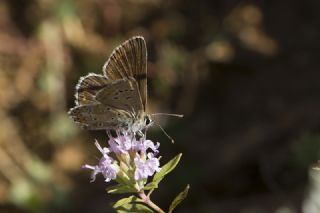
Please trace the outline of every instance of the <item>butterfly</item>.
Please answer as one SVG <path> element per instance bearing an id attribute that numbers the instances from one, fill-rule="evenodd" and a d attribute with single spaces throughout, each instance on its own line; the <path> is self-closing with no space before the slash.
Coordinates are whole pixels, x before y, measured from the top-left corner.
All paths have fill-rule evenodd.
<path id="1" fill-rule="evenodd" d="M 142 131 L 152 124 L 151 116 L 146 113 L 147 97 L 147 52 L 146 43 L 143 37 L 136 36 L 129 39 L 113 50 L 110 57 L 103 66 L 103 75 L 90 73 L 87 76 L 81 77 L 76 87 L 75 100 L 76 106 L 70 109 L 68 113 L 70 117 L 84 129 L 93 130 L 122 130 L 142 134 Z"/>

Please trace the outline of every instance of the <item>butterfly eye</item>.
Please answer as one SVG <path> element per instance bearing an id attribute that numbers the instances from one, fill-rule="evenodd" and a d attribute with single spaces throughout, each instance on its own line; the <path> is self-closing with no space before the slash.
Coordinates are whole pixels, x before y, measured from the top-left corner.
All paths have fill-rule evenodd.
<path id="1" fill-rule="evenodd" d="M 147 116 L 145 116 L 145 120 L 144 118 L 145 122 L 145 124 L 148 125 L 152 122 L 151 121 L 149 117 Z"/>

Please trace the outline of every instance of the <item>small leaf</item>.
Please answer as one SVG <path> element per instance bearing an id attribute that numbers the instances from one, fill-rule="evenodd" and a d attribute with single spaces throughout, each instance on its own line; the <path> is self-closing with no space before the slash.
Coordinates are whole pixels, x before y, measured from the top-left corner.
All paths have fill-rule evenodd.
<path id="1" fill-rule="evenodd" d="M 172 213 L 173 210 L 186 198 L 190 187 L 189 184 L 188 184 L 184 190 L 178 194 L 174 200 L 172 202 L 169 208 L 169 209 L 168 213 Z"/>
<path id="2" fill-rule="evenodd" d="M 156 185 L 169 173 L 174 169 L 180 160 L 182 153 L 179 154 L 163 166 L 159 172 L 155 174 L 154 178 L 153 179 L 152 183 Z"/>
<path id="3" fill-rule="evenodd" d="M 133 202 L 144 202 L 139 198 L 138 197 L 131 195 L 133 196 L 129 196 L 131 197 L 121 199 L 114 204 L 113 207 L 113 208 L 117 208 L 126 204 Z"/>
<path id="4" fill-rule="evenodd" d="M 139 213 L 153 213 L 155 212 L 146 206 L 142 204 L 138 203 L 128 203 L 123 205 L 120 207 L 114 209 L 119 213 L 127 213 L 131 212 L 130 213 L 134 212 Z"/>
<path id="5" fill-rule="evenodd" d="M 106 189 L 108 193 L 113 194 L 129 193 L 137 192 L 137 190 L 131 187 L 125 185 L 119 184 L 117 185 L 111 186 L 107 188 Z"/>
<path id="6" fill-rule="evenodd" d="M 151 182 L 147 184 L 143 189 L 144 190 L 149 190 L 153 189 L 158 188 L 158 184 L 154 182 Z"/>

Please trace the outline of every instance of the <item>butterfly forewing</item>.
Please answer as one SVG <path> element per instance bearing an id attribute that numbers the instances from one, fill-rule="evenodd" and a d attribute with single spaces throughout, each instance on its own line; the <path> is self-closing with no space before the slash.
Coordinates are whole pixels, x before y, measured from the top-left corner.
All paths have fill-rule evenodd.
<path id="1" fill-rule="evenodd" d="M 147 67 L 146 69 L 147 53 L 146 44 L 144 38 L 139 36 L 137 36 L 128 40 L 114 50 L 107 62 L 105 64 L 103 68 L 104 75 L 109 79 L 114 80 L 126 78 L 130 78 L 131 77 L 135 79 L 138 85 L 138 88 L 142 102 L 144 111 L 146 110 L 147 88 Z"/>

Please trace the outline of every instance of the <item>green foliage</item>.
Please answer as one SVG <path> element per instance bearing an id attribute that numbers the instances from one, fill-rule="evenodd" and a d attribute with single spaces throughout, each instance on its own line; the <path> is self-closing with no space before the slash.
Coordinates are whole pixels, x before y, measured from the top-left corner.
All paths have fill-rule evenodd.
<path id="1" fill-rule="evenodd" d="M 120 184 L 112 186 L 111 186 L 107 188 L 106 189 L 108 193 L 113 194 L 131 193 L 137 192 L 137 190 L 136 189 L 126 185 Z"/>
<path id="2" fill-rule="evenodd" d="M 152 182 L 148 183 L 143 189 L 144 190 L 150 190 L 158 187 L 158 183 Z"/>
<path id="3" fill-rule="evenodd" d="M 143 201 L 139 198 L 135 196 L 131 196 L 126 198 L 121 199 L 114 204 L 113 207 L 113 208 L 117 208 L 126 204 L 134 202 L 141 202 Z"/>
<path id="4" fill-rule="evenodd" d="M 172 202 L 169 208 L 169 209 L 168 213 L 174 212 L 173 211 L 187 196 L 190 186 L 188 184 L 185 189 L 177 195 L 175 199 Z"/>
<path id="5" fill-rule="evenodd" d="M 123 198 L 113 204 L 113 208 L 119 213 L 131 212 L 148 213 L 154 212 L 152 209 L 148 208 L 143 200 L 133 195 L 127 198 Z M 181 158 L 182 154 L 180 153 L 164 165 L 159 172 L 154 175 L 152 182 L 146 185 L 143 190 L 149 190 L 148 198 L 155 188 L 158 188 L 158 185 L 164 177 L 172 171 L 176 167 L 179 162 Z M 125 183 L 120 183 L 117 185 L 111 186 L 106 189 L 108 193 L 114 194 L 129 193 L 137 193 L 137 188 L 136 190 L 133 186 L 129 186 Z M 168 212 L 171 213 L 186 197 L 190 188 L 188 184 L 187 187 L 175 197 L 170 206 Z"/>
<path id="6" fill-rule="evenodd" d="M 158 185 L 164 177 L 168 174 L 176 167 L 180 160 L 182 155 L 182 153 L 180 153 L 161 168 L 161 170 L 157 173 L 155 175 L 151 183 L 147 184 L 147 186 L 143 189 L 148 190 L 152 190 L 158 187 Z"/>
<path id="7" fill-rule="evenodd" d="M 122 206 L 115 209 L 118 213 L 127 213 L 131 212 L 132 213 L 132 212 L 139 213 L 153 213 L 155 212 L 146 206 L 142 204 L 138 203 L 129 203 L 127 204 L 126 204 Z"/>
<path id="8" fill-rule="evenodd" d="M 149 208 L 143 204 L 142 205 L 143 200 L 135 196 L 131 196 L 126 198 L 121 199 L 114 204 L 113 207 L 118 213 L 134 212 L 145 213 L 153 213 L 154 211 Z"/>

